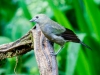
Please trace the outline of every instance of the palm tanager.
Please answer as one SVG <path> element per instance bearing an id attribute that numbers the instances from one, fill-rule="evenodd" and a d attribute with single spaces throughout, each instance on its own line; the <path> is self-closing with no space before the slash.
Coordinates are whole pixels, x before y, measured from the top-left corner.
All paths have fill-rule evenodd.
<path id="1" fill-rule="evenodd" d="M 65 28 L 56 22 L 55 22 L 49 18 L 49 17 L 44 14 L 39 14 L 37 15 L 30 20 L 31 22 L 35 22 L 39 25 L 41 30 L 45 36 L 46 37 L 51 41 L 61 46 L 60 47 L 60 48 L 57 53 L 52 54 L 55 55 L 57 55 L 61 50 L 64 46 L 65 43 L 68 42 L 72 42 L 79 43 L 90 49 L 91 49 L 91 48 L 82 42 L 76 35 L 73 31 L 67 28 Z"/>

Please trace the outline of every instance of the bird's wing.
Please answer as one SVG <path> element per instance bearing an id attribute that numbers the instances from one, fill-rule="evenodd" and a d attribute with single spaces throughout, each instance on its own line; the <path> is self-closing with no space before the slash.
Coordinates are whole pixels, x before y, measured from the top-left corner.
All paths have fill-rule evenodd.
<path id="1" fill-rule="evenodd" d="M 89 46 L 85 44 L 81 41 L 80 40 L 72 30 L 66 28 L 66 31 L 61 34 L 60 36 L 61 36 L 66 40 L 74 42 L 79 43 L 91 50 L 92 50 Z"/>
<path id="2" fill-rule="evenodd" d="M 53 21 L 50 23 L 50 27 L 52 28 L 53 33 L 58 34 L 63 33 L 66 29 L 64 27 Z"/>
<path id="3" fill-rule="evenodd" d="M 66 40 L 72 41 L 73 42 L 80 43 L 80 40 L 72 30 L 66 28 L 66 31 L 62 33 L 61 33 L 60 37 L 61 36 Z"/>

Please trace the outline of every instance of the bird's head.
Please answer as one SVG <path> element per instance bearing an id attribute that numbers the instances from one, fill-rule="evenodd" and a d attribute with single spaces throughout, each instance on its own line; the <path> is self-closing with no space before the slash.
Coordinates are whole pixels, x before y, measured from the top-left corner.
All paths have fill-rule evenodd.
<path id="1" fill-rule="evenodd" d="M 29 21 L 34 22 L 41 24 L 46 22 L 50 19 L 44 14 L 39 14 L 37 15 L 36 15 Z"/>

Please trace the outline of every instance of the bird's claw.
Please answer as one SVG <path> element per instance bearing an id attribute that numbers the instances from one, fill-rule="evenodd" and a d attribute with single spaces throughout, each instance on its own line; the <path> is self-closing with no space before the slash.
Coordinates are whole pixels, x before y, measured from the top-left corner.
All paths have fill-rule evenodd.
<path id="1" fill-rule="evenodd" d="M 52 52 L 50 52 L 50 55 L 55 56 L 57 56 L 57 54 Z"/>

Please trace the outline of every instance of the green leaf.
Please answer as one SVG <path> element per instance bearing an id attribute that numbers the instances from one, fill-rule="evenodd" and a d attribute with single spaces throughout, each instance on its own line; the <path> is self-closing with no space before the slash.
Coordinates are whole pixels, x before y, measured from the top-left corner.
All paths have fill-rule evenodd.
<path id="1" fill-rule="evenodd" d="M 26 18 L 29 20 L 32 18 L 30 13 L 27 7 L 27 3 L 26 5 L 25 0 L 19 0 L 19 4 L 21 7 Z"/>
<path id="2" fill-rule="evenodd" d="M 93 29 L 92 29 L 95 33 L 96 34 L 96 38 L 99 42 L 100 38 L 100 11 L 98 7 L 96 5 L 93 0 L 83 0 L 86 10 L 86 12 L 88 15 L 90 20 L 93 27 Z"/>
<path id="3" fill-rule="evenodd" d="M 8 38 L 3 36 L 0 36 L 0 44 L 3 44 L 11 42 L 11 39 Z"/>
<path id="4" fill-rule="evenodd" d="M 90 35 L 91 33 L 91 32 L 90 28 L 86 22 L 84 15 L 84 10 L 82 8 L 82 3 L 79 3 L 79 0 L 73 0 L 74 10 L 75 8 L 75 14 L 77 15 L 75 15 L 77 19 L 78 26 L 82 33 L 83 32 L 84 32 Z M 87 29 L 86 30 L 86 28 L 87 28 Z"/>
<path id="5" fill-rule="evenodd" d="M 68 20 L 65 16 L 63 12 L 62 11 L 58 9 L 59 8 L 55 6 L 53 0 L 47 0 L 49 5 L 50 5 L 51 8 L 54 13 L 54 15 L 57 21 L 62 25 L 68 28 L 73 29 L 70 24 Z"/>
<path id="6" fill-rule="evenodd" d="M 14 22 L 15 25 L 13 26 L 12 33 L 12 39 L 14 40 L 18 39 L 27 33 L 32 27 L 32 25 L 28 22 L 29 21 L 23 18 L 19 19 L 17 19 L 15 24 Z"/>
<path id="7" fill-rule="evenodd" d="M 67 61 L 66 64 L 67 62 L 66 69 L 66 75 L 73 75 L 74 73 L 75 68 L 76 64 L 78 58 L 79 52 L 81 45 L 77 43 L 70 43 L 68 47 L 68 49 L 67 53 L 68 53 L 67 57 Z M 82 34 L 78 36 L 80 37 L 79 38 L 82 40 L 83 40 L 85 36 L 86 35 Z"/>

